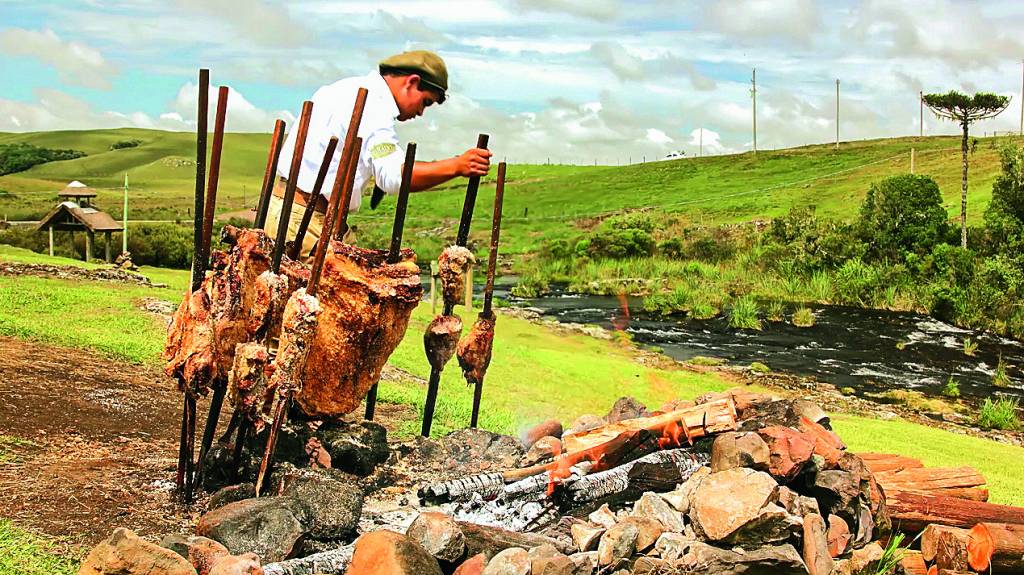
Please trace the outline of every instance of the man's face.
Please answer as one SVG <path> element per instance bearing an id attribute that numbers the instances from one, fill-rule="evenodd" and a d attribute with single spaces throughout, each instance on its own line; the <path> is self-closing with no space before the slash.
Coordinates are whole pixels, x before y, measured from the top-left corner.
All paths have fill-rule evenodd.
<path id="1" fill-rule="evenodd" d="M 396 99 L 399 109 L 398 121 L 406 121 L 423 115 L 425 109 L 436 103 L 440 98 L 435 91 L 420 84 L 420 77 L 414 74 L 405 77 Z"/>

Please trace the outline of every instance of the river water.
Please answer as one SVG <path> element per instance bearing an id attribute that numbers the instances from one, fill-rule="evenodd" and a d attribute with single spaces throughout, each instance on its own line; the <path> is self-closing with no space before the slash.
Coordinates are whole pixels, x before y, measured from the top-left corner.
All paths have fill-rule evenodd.
<path id="1" fill-rule="evenodd" d="M 963 396 L 975 399 L 1000 394 L 1024 399 L 1024 344 L 987 333 L 963 329 L 917 314 L 832 306 L 815 306 L 816 324 L 808 329 L 785 323 L 764 322 L 762 331 L 731 329 L 723 317 L 705 321 L 644 313 L 641 298 L 585 295 L 557 292 L 539 298 L 523 299 L 510 296 L 501 285 L 494 294 L 520 307 L 529 307 L 559 321 L 601 325 L 609 329 L 624 329 L 639 343 L 658 347 L 676 360 L 687 360 L 699 355 L 728 359 L 732 365 L 746 365 L 757 360 L 777 371 L 811 377 L 843 387 L 872 392 L 895 388 L 916 389 L 932 395 L 939 394 L 951 375 L 958 383 Z M 998 389 L 991 384 L 1000 356 L 1006 364 L 1011 386 Z M 979 345 L 973 357 L 965 355 L 963 341 L 968 337 Z"/>

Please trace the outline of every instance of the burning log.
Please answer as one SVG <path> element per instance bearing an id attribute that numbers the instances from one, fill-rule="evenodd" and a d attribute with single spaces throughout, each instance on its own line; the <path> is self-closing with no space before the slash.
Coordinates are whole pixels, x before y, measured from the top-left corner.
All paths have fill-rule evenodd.
<path id="1" fill-rule="evenodd" d="M 996 573 L 1024 573 L 1024 525 L 1000 523 L 979 523 L 970 529 L 968 536 L 967 549 L 969 566 L 976 571 L 983 572 L 990 571 Z"/>
<path id="2" fill-rule="evenodd" d="M 309 555 L 305 557 L 287 560 L 262 566 L 262 572 L 266 575 L 315 575 L 329 573 L 344 573 L 351 562 L 355 549 L 355 542 L 334 549 Z"/>
<path id="3" fill-rule="evenodd" d="M 485 497 L 492 497 L 502 492 L 506 483 L 502 473 L 496 472 L 482 474 L 426 485 L 418 490 L 418 495 L 421 500 L 432 503 L 439 503 L 467 497 L 474 493 L 478 493 Z"/>
<path id="4" fill-rule="evenodd" d="M 894 524 L 899 530 L 910 533 L 920 532 L 929 524 L 934 523 L 967 529 L 979 522 L 1024 524 L 1024 508 L 1001 505 L 946 496 L 894 491 L 886 493 L 886 503 Z"/>
<path id="5" fill-rule="evenodd" d="M 592 474 L 566 485 L 560 497 L 563 507 L 575 507 L 587 502 L 592 502 L 625 492 L 631 488 L 630 471 L 637 465 L 658 465 L 669 464 L 674 465 L 679 474 L 681 482 L 686 480 L 698 469 L 709 464 L 709 456 L 701 453 L 694 453 L 684 449 L 673 449 L 649 454 L 635 461 L 604 471 Z"/>

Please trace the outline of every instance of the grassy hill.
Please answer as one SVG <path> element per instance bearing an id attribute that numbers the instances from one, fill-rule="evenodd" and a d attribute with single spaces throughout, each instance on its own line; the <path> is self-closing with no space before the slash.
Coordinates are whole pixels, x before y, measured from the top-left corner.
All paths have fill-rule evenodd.
<path id="1" fill-rule="evenodd" d="M 683 221 L 708 224 L 733 223 L 780 215 L 796 205 L 814 204 L 823 216 L 852 217 L 871 182 L 909 169 L 911 148 L 917 149 L 917 172 L 937 179 L 952 217 L 959 214 L 960 154 L 957 137 L 916 137 L 843 143 L 837 151 L 831 144 L 736 155 L 685 159 L 624 166 L 564 166 L 522 165 L 510 166 L 505 205 L 504 252 L 520 253 L 537 249 L 541 243 L 569 235 L 573 228 L 565 224 L 587 225 L 595 216 L 620 210 L 650 208 L 675 214 Z M 99 189 L 98 205 L 119 217 L 124 172 L 129 176 L 132 219 L 189 219 L 194 175 L 194 134 L 131 129 L 0 134 L 0 144 L 24 142 L 40 146 L 83 150 L 88 157 L 39 165 L 27 171 L 0 177 L 0 214 L 12 219 L 36 219 L 53 206 L 56 191 L 75 178 Z M 226 136 L 217 211 L 233 212 L 255 204 L 264 171 L 269 134 L 230 134 Z M 419 247 L 430 249 L 453 238 L 461 208 L 464 181 L 457 181 L 434 192 L 414 195 L 410 202 L 407 236 Z M 981 138 L 971 159 L 970 217 L 977 222 L 990 197 L 992 183 L 999 170 L 999 147 L 1016 138 Z M 364 245 L 385 244 L 395 203 L 387 199 L 378 211 L 365 210 L 352 216 L 352 222 L 363 230 Z M 474 223 L 474 238 L 485 244 L 493 196 L 493 175 L 484 182 Z M 143 141 L 138 147 L 111 151 L 110 144 L 129 138 Z"/>

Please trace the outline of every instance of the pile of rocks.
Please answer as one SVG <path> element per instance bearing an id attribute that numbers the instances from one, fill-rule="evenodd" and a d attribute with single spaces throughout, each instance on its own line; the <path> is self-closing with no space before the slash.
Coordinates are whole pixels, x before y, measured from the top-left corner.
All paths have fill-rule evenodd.
<path id="1" fill-rule="evenodd" d="M 390 459 L 366 479 L 337 469 L 297 469 L 286 466 L 278 473 L 272 497 L 251 498 L 251 485 L 232 486 L 217 492 L 196 530 L 198 537 L 164 541 L 192 570 L 180 571 L 103 570 L 103 561 L 127 537 L 121 530 L 91 553 L 86 573 L 258 573 L 292 575 L 323 573 L 376 574 L 543 575 L 611 573 L 809 573 L 813 575 L 868 572 L 884 554 L 877 540 L 888 533 L 890 525 L 883 494 L 866 465 L 830 430 L 827 416 L 813 403 L 733 391 L 697 398 L 697 405 L 727 397 L 737 405 L 736 430 L 703 439 L 691 448 L 711 462 L 665 492 L 646 491 L 631 501 L 614 498 L 597 507 L 572 511 L 539 533 L 519 533 L 457 520 L 416 500 L 415 483 L 452 474 L 503 470 L 543 460 L 562 449 L 562 425 L 552 421 L 529 431 L 520 441 L 479 430 L 462 430 L 437 441 L 420 439 L 393 448 Z M 651 415 L 643 405 L 624 397 L 606 417 L 581 417 L 566 432 L 566 436 L 613 422 Z M 219 542 L 217 561 L 205 559 L 213 543 Z M 422 473 L 410 481 L 400 473 L 413 468 Z M 217 568 L 231 557 L 232 572 Z M 338 459 L 331 448 L 329 462 Z"/>

